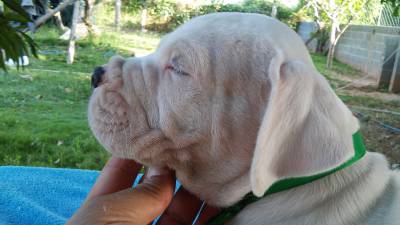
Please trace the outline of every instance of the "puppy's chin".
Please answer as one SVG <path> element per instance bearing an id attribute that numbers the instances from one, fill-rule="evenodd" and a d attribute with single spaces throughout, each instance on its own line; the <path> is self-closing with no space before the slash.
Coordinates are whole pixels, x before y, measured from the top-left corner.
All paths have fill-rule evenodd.
<path id="1" fill-rule="evenodd" d="M 129 106 L 121 95 L 115 91 L 106 91 L 100 87 L 95 90 L 89 102 L 88 115 L 90 128 L 97 139 L 105 148 L 115 156 L 127 158 L 133 158 L 133 153 L 130 147 L 134 133 L 133 123 L 132 118 L 129 117 Z"/>
<path id="2" fill-rule="evenodd" d="M 142 108 L 130 106 L 121 94 L 116 90 L 109 90 L 100 86 L 94 90 L 89 102 L 88 115 L 89 125 L 95 137 L 103 146 L 108 151 L 114 156 L 124 158 L 133 159 L 145 165 L 160 165 L 161 163 L 158 157 L 163 150 L 172 146 L 161 130 L 157 129 L 150 129 L 147 123 L 146 116 Z"/>

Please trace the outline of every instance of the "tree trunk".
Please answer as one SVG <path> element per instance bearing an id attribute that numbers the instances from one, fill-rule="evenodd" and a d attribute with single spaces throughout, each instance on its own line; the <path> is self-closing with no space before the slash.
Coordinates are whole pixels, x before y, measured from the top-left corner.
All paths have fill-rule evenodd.
<path id="1" fill-rule="evenodd" d="M 329 55 L 329 63 L 328 68 L 331 69 L 333 64 L 334 57 L 335 51 L 336 43 L 334 42 L 331 47 L 330 51 L 328 55 Z"/>
<path id="2" fill-rule="evenodd" d="M 69 5 L 73 3 L 78 0 L 66 0 L 62 2 L 54 9 L 51 9 L 44 15 L 40 17 L 36 20 L 35 19 L 34 26 L 35 24 L 35 29 L 37 28 L 44 23 L 54 15 L 58 12 L 64 9 Z"/>
<path id="3" fill-rule="evenodd" d="M 330 46 L 328 54 L 328 60 L 330 60 L 329 65 L 327 60 L 327 67 L 330 68 L 332 67 L 334 57 L 335 53 L 336 46 L 340 38 L 345 31 L 346 31 L 350 24 L 351 20 L 351 18 L 348 23 L 336 34 L 336 30 L 339 30 L 339 24 L 336 24 L 335 33 L 335 37 L 333 42 Z M 331 34 L 332 36 L 332 33 Z"/>
<path id="4" fill-rule="evenodd" d="M 146 32 L 147 30 L 146 31 L 147 17 L 147 8 L 145 5 L 142 9 L 141 14 L 141 30 L 142 32 Z"/>
<path id="5" fill-rule="evenodd" d="M 75 1 L 71 28 L 70 33 L 68 49 L 67 63 L 70 64 L 72 64 L 74 60 L 75 50 L 75 44 L 76 36 L 75 36 L 77 24 L 79 19 L 80 13 L 80 3 L 79 1 Z"/>
<path id="6" fill-rule="evenodd" d="M 277 10 L 278 6 L 277 5 L 277 1 L 275 0 L 273 2 L 271 13 L 271 17 L 276 18 L 277 14 Z"/>
<path id="7" fill-rule="evenodd" d="M 115 27 L 118 32 L 120 29 L 120 25 L 121 9 L 121 0 L 116 0 L 115 3 Z"/>
<path id="8" fill-rule="evenodd" d="M 68 30 L 69 29 L 64 26 L 62 21 L 60 12 L 58 12 L 54 14 L 54 20 L 57 27 L 64 32 Z"/>
<path id="9" fill-rule="evenodd" d="M 329 42 L 329 47 L 327 59 L 326 66 L 327 68 L 331 68 L 332 66 L 333 59 L 334 47 L 336 38 L 337 22 L 337 21 L 332 20 L 331 27 Z"/>
<path id="10" fill-rule="evenodd" d="M 84 10 L 84 14 L 82 20 L 84 24 L 85 24 L 89 33 L 89 34 L 94 35 L 96 35 L 95 34 L 92 22 L 91 23 L 91 18 L 93 5 L 93 1 L 89 0 L 84 0 L 85 4 Z"/>

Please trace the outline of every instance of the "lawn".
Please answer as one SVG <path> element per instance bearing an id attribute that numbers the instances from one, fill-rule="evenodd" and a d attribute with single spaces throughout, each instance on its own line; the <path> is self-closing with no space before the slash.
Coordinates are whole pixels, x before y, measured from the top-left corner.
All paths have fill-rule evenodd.
<path id="1" fill-rule="evenodd" d="M 74 65 L 67 65 L 65 54 L 67 43 L 57 39 L 59 34 L 54 30 L 46 28 L 41 30 L 36 34 L 35 39 L 40 47 L 39 59 L 32 59 L 31 65 L 19 72 L 12 68 L 7 75 L 0 71 L 0 165 L 21 165 L 94 169 L 100 169 L 109 156 L 92 135 L 86 119 L 87 102 L 91 91 L 90 82 L 90 74 L 93 68 L 106 62 L 111 55 L 118 54 L 125 56 L 136 54 L 142 54 L 153 50 L 159 41 L 160 35 L 149 33 L 138 33 L 132 32 L 120 35 L 110 32 L 106 32 L 99 37 L 86 39 L 78 41 L 77 56 Z M 377 121 L 396 127 L 400 127 L 400 117 L 392 114 L 371 111 L 359 108 L 359 106 L 382 109 L 400 112 L 400 97 L 389 100 L 374 97 L 371 93 L 376 92 L 355 89 L 350 87 L 338 92 L 339 96 L 356 112 L 361 113 L 362 128 L 368 149 L 380 151 L 388 155 L 392 163 L 400 163 L 400 136 L 383 127 Z M 325 57 L 317 55 L 313 55 L 314 62 L 321 73 L 326 76 L 334 88 L 341 87 L 349 82 L 342 77 L 358 78 L 361 73 L 335 61 L 333 70 L 324 69 Z"/>
<path id="2" fill-rule="evenodd" d="M 142 34 L 132 33 L 128 35 L 118 36 L 111 33 L 106 33 L 99 37 L 78 41 L 76 62 L 72 65 L 66 65 L 66 55 L 67 42 L 58 39 L 59 34 L 54 30 L 45 28 L 35 35 L 35 39 L 40 47 L 39 59 L 32 59 L 31 65 L 20 71 L 11 68 L 8 74 L 0 72 L 0 165 L 22 165 L 95 169 L 100 169 L 104 164 L 105 160 L 109 157 L 105 150 L 100 146 L 92 135 L 86 119 L 87 103 L 91 92 L 90 75 L 94 67 L 106 63 L 111 56 L 117 54 L 126 56 L 153 50 L 159 41 L 159 34 Z"/>

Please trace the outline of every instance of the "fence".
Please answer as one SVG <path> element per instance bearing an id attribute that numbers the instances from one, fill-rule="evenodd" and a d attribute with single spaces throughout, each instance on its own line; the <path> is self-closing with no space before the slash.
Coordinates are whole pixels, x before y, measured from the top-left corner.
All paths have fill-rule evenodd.
<path id="1" fill-rule="evenodd" d="M 381 7 L 379 15 L 376 21 L 376 25 L 379 26 L 390 26 L 399 27 L 400 25 L 400 17 L 393 16 L 393 8 L 385 4 L 381 6 Z"/>

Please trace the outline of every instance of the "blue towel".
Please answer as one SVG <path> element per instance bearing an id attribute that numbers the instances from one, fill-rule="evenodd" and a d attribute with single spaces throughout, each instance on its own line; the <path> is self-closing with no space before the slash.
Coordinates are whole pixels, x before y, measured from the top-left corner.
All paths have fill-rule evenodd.
<path id="1" fill-rule="evenodd" d="M 83 202 L 99 175 L 99 171 L 72 169 L 63 169 L 35 167 L 5 166 L 0 166 L 0 225 L 58 225 L 65 224 L 67 221 L 80 206 Z M 139 174 L 135 181 L 133 187 L 138 184 L 142 174 Z M 181 187 L 177 180 L 175 192 Z"/>
<path id="2" fill-rule="evenodd" d="M 53 225 L 64 224 L 80 206 L 100 172 L 95 171 L 70 169 L 40 168 L 36 167 L 21 167 L 5 166 L 0 168 L 0 224 L 11 225 Z"/>
<path id="3" fill-rule="evenodd" d="M 98 171 L 83 170 L 75 169 L 65 169 L 30 167 L 4 166 L 0 168 L 0 225 L 60 225 L 65 223 L 81 205 L 99 175 Z M 141 175 L 140 174 L 134 183 L 138 183 Z M 177 183 L 176 191 L 179 187 L 179 183 Z"/>

